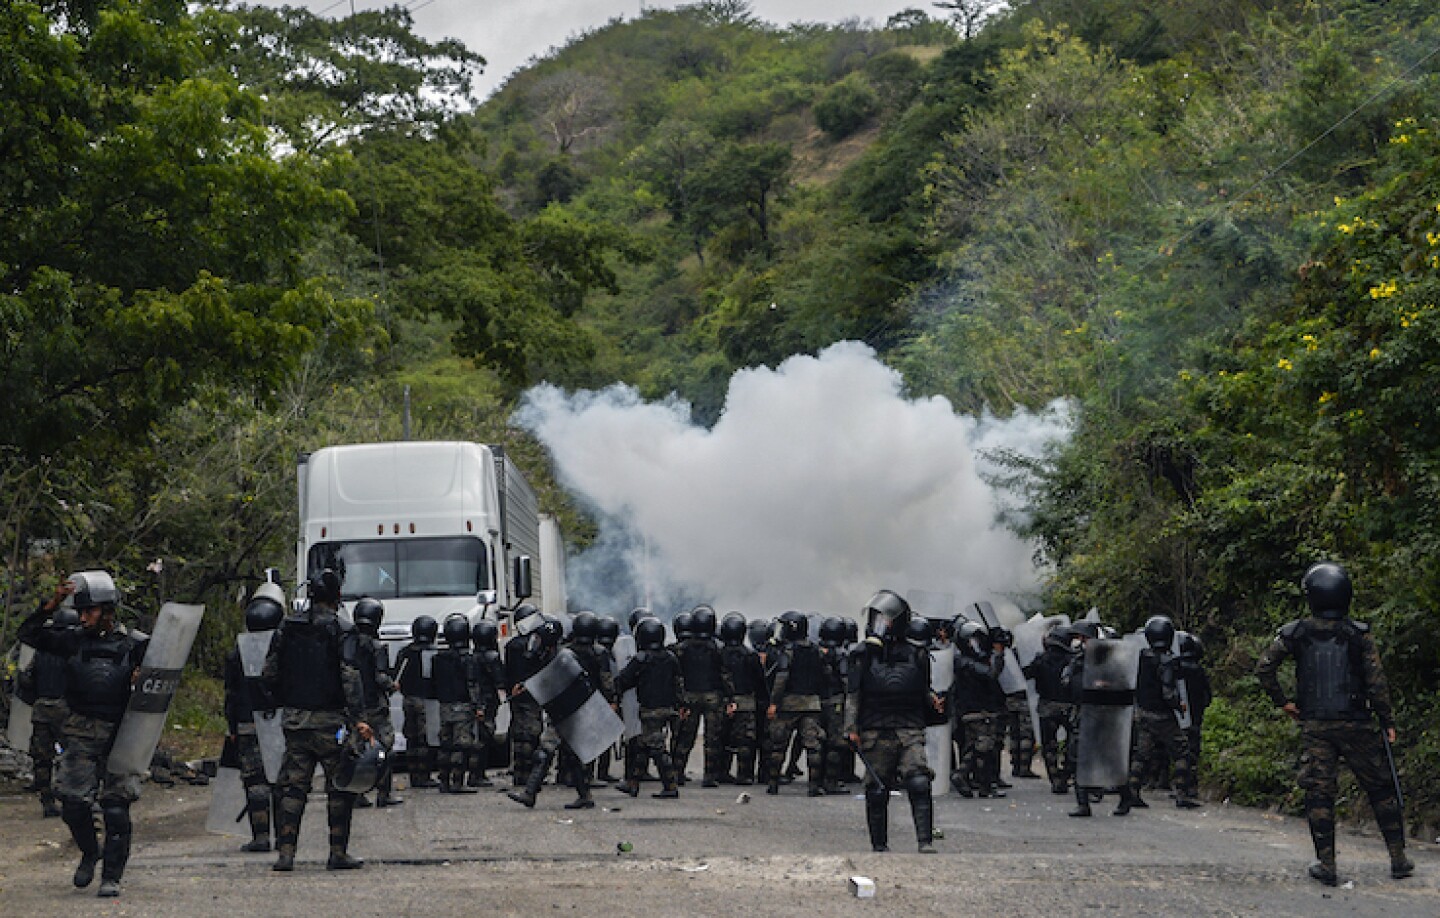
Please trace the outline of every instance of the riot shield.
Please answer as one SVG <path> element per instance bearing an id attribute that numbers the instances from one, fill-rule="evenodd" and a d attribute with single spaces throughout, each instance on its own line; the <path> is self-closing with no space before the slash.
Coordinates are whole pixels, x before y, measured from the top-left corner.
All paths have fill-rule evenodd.
<path id="1" fill-rule="evenodd" d="M 628 740 L 639 735 L 641 731 L 641 725 L 637 690 L 633 688 L 624 692 L 621 697 L 620 706 L 624 726 L 623 739 Z M 633 635 L 625 634 L 617 638 L 613 653 L 617 676 L 636 654 L 636 647 Z"/>
<path id="2" fill-rule="evenodd" d="M 271 784 L 277 783 L 286 750 L 286 741 L 283 728 L 283 708 L 272 711 L 255 711 L 253 719 L 256 731 L 256 736 L 267 782 Z"/>
<path id="3" fill-rule="evenodd" d="M 438 748 L 440 744 L 440 707 L 438 699 L 428 696 L 424 701 L 426 726 L 426 743 L 433 748 Z M 439 650 L 433 649 L 421 650 L 422 676 L 428 686 L 432 677 L 433 659 Z"/>
<path id="4" fill-rule="evenodd" d="M 208 832 L 228 836 L 249 837 L 250 827 L 245 817 L 247 810 L 247 797 L 240 770 L 234 767 L 221 766 L 209 784 L 211 799 L 205 826 Z"/>
<path id="5" fill-rule="evenodd" d="M 1175 712 L 1178 725 L 1182 730 L 1189 730 L 1193 724 L 1193 717 L 1191 712 L 1190 695 L 1187 680 L 1182 677 L 1177 682 L 1177 689 L 1182 706 L 1181 710 Z"/>
<path id="6" fill-rule="evenodd" d="M 1052 628 L 1067 626 L 1071 623 L 1068 615 L 1043 616 L 1039 612 L 1035 614 L 1015 628 L 1013 633 L 1015 641 L 1014 653 L 1021 669 L 1030 664 L 1043 650 L 1045 636 Z M 1025 679 L 1025 687 L 1035 736 L 1040 737 L 1038 715 L 1038 696 L 1035 691 L 1033 680 Z"/>
<path id="7" fill-rule="evenodd" d="M 20 700 L 18 692 L 12 692 L 10 696 L 10 709 L 7 736 L 10 746 L 20 751 L 28 751 L 33 731 L 33 709 L 31 705 Z M 22 672 L 32 664 L 35 654 L 35 649 L 29 645 L 20 644 L 17 662 L 17 672 Z"/>
<path id="8" fill-rule="evenodd" d="M 108 771 L 117 774 L 146 774 L 163 730 L 167 714 L 204 611 L 204 606 L 166 603 L 160 611 L 124 716 L 118 729 L 108 760 Z"/>
<path id="9" fill-rule="evenodd" d="M 926 756 L 928 765 L 940 779 L 933 785 L 932 792 L 944 795 L 950 792 L 949 776 L 952 770 L 953 760 L 952 723 L 947 711 L 942 723 L 926 726 Z M 955 649 L 952 643 L 930 649 L 930 688 L 942 698 L 946 698 L 953 682 Z"/>
<path id="10" fill-rule="evenodd" d="M 265 630 L 261 631 L 240 633 L 236 639 L 243 675 L 248 678 L 259 678 L 275 634 L 275 630 Z"/>
<path id="11" fill-rule="evenodd" d="M 1139 663 L 1139 648 L 1133 641 L 1093 639 L 1086 644 L 1079 727 L 1079 740 L 1076 784 L 1083 787 L 1109 788 L 1124 785 L 1128 779 L 1134 699 Z"/>
<path id="12" fill-rule="evenodd" d="M 620 738 L 624 731 L 623 722 L 591 683 L 579 661 L 570 650 L 562 648 L 546 666 L 524 683 L 534 699 L 545 709 L 560 736 L 583 763 L 590 763 Z"/>

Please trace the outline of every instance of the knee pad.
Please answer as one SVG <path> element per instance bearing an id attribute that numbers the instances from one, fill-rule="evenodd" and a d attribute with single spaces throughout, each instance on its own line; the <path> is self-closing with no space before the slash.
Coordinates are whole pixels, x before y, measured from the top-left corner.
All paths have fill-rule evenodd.
<path id="1" fill-rule="evenodd" d="M 286 800 L 299 803 L 303 807 L 308 797 L 308 792 L 306 788 L 298 785 L 286 785 L 281 791 L 280 797 L 282 801 Z"/>
<path id="2" fill-rule="evenodd" d="M 130 808 L 128 803 L 108 803 L 101 806 L 106 835 L 127 835 L 131 833 L 132 825 L 130 814 Z"/>
<path id="3" fill-rule="evenodd" d="M 904 788 L 911 796 L 922 795 L 930 795 L 932 787 L 931 779 L 922 773 L 909 776 L 904 781 Z"/>

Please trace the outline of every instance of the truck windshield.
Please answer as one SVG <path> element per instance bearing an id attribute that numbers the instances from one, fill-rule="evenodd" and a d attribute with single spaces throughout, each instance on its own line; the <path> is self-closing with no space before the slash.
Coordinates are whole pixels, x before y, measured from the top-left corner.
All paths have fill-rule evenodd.
<path id="1" fill-rule="evenodd" d="M 466 595 L 490 588 L 485 548 L 480 540 L 467 537 L 318 543 L 309 548 L 308 566 L 311 571 L 328 567 L 342 576 L 342 598 L 351 600 L 366 596 L 383 599 L 390 598 Z"/>

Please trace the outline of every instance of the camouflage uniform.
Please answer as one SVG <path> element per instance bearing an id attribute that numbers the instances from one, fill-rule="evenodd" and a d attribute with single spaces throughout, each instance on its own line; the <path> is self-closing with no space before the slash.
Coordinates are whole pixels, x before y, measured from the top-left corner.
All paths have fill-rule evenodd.
<path id="1" fill-rule="evenodd" d="M 284 707 L 283 724 L 287 746 L 277 783 L 281 797 L 275 836 L 280 857 L 274 869 L 291 870 L 303 814 L 317 763 L 325 775 L 331 868 L 361 866 L 348 855 L 348 843 L 356 794 L 337 789 L 333 783 L 346 754 L 348 743 L 359 742 L 354 730 L 366 707 L 360 673 L 346 658 L 343 647 L 345 625 L 314 600 L 306 617 L 287 618 L 270 645 L 261 677 L 268 694 Z M 291 648 L 324 647 L 323 664 L 292 672 Z M 296 656 L 308 664 L 314 660 L 315 650 L 309 657 Z"/>
<path id="2" fill-rule="evenodd" d="M 1334 876 L 1335 864 L 1335 800 L 1338 793 L 1338 771 L 1342 759 L 1348 764 L 1368 798 L 1392 859 L 1392 871 L 1401 876 L 1406 860 L 1403 815 L 1380 730 L 1394 729 L 1394 715 L 1387 684 L 1369 626 L 1344 618 L 1338 620 L 1310 617 L 1287 624 L 1263 654 L 1256 668 L 1257 678 L 1278 707 L 1289 703 L 1277 677 L 1278 669 L 1287 657 L 1302 658 L 1307 641 L 1340 639 L 1347 646 L 1356 681 L 1353 710 L 1345 717 L 1318 717 L 1306 709 L 1305 668 L 1297 668 L 1302 750 L 1299 762 L 1298 782 L 1305 794 L 1305 807 L 1318 860 Z M 1379 719 L 1378 729 L 1370 714 Z"/>
<path id="3" fill-rule="evenodd" d="M 1001 723 L 1001 734 L 1008 734 L 1010 755 L 1013 776 L 1022 777 L 1035 777 L 1032 768 L 1035 746 L 1034 726 L 1032 721 L 1027 692 L 1021 691 L 1007 694 L 1005 701 L 1006 710 Z"/>
<path id="4" fill-rule="evenodd" d="M 679 717 L 683 686 L 679 661 L 668 649 L 638 651 L 614 680 L 614 689 L 618 696 L 633 688 L 637 690 L 640 709 L 641 732 L 631 740 L 626 760 L 627 773 L 621 789 L 633 796 L 638 793 L 639 784 L 650 761 L 654 760 L 667 796 L 674 796 L 677 783 L 676 766 L 670 754 L 667 733 L 672 721 Z"/>
<path id="5" fill-rule="evenodd" d="M 776 793 L 779 780 L 785 770 L 785 756 L 789 748 L 792 735 L 798 734 L 801 747 L 806 751 L 807 778 L 812 796 L 823 792 L 821 785 L 821 755 L 826 736 L 822 701 L 824 689 L 823 660 L 817 647 L 808 641 L 790 641 L 771 652 L 778 659 L 770 701 L 776 713 L 769 725 L 769 793 Z"/>
<path id="6" fill-rule="evenodd" d="M 516 787 L 524 786 L 533 764 L 544 729 L 543 709 L 523 687 L 523 683 L 537 672 L 539 667 L 527 648 L 529 638 L 522 635 L 511 639 L 505 646 L 503 669 L 510 693 L 509 699 L 510 713 L 509 737 L 512 748 L 512 776 Z"/>
<path id="7" fill-rule="evenodd" d="M 60 815 L 55 808 L 55 794 L 52 787 L 54 765 L 57 758 L 57 747 L 64 747 L 64 727 L 69 715 L 69 708 L 63 697 L 50 698 L 37 698 L 32 705 L 32 734 L 29 746 L 29 753 L 33 761 L 34 784 L 38 788 L 45 815 Z"/>
<path id="8" fill-rule="evenodd" d="M 411 788 L 435 787 L 431 774 L 436 765 L 436 749 L 430 745 L 427 702 L 433 695 L 424 662 L 425 655 L 435 650 L 433 642 L 415 641 L 401 649 L 396 658 L 396 672 L 395 685 L 401 693 L 402 733 L 406 741 L 406 752 Z"/>
<path id="9" fill-rule="evenodd" d="M 1179 725 L 1176 714 L 1181 706 L 1178 684 L 1179 660 L 1170 654 L 1147 648 L 1140 655 L 1135 702 L 1135 727 L 1134 750 L 1129 765 L 1129 793 L 1132 801 L 1140 795 L 1147 772 L 1153 771 L 1157 762 L 1167 760 L 1173 768 L 1177 806 L 1193 806 L 1197 793 L 1187 735 Z"/>

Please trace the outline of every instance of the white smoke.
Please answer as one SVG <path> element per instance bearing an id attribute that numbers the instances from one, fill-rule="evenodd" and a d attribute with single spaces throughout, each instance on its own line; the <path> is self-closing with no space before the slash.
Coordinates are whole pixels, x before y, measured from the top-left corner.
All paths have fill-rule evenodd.
<path id="1" fill-rule="evenodd" d="M 711 430 L 694 424 L 683 401 L 645 402 L 628 386 L 570 394 L 547 384 L 528 391 L 515 421 L 538 436 L 554 457 L 561 483 L 588 505 L 600 521 L 600 536 L 592 547 L 569 563 L 570 595 L 585 608 L 623 613 L 636 604 L 647 603 L 665 618 L 698 602 L 770 618 L 787 609 L 853 616 L 878 588 L 952 599 L 956 613 L 977 600 L 1030 595 L 1039 584 L 1031 546 L 996 522 L 1005 504 L 986 474 L 988 463 L 977 451 L 1002 449 L 1033 456 L 1069 431 L 1069 410 L 1059 401 L 1041 414 L 1019 413 L 1007 419 L 958 416 L 945 398 L 907 399 L 899 376 L 862 343 L 841 342 L 814 356 L 793 356 L 778 367 L 741 370 L 732 377 L 723 413 Z"/>

